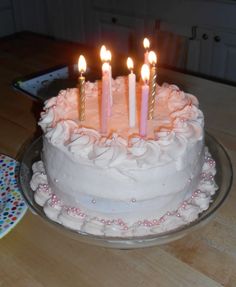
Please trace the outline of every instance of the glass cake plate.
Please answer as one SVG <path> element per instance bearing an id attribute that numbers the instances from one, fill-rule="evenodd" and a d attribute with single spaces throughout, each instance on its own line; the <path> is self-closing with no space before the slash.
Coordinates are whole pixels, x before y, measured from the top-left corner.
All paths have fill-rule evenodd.
<path id="1" fill-rule="evenodd" d="M 231 188 L 233 173 L 230 159 L 224 147 L 212 136 L 208 133 L 206 133 L 206 144 L 216 163 L 217 175 L 216 173 L 215 180 L 219 188 L 212 197 L 212 201 L 208 209 L 200 214 L 198 218 L 194 221 L 172 230 L 156 234 L 142 236 L 128 237 L 110 237 L 97 235 L 93 235 L 82 232 L 75 231 L 49 219 L 45 214 L 42 207 L 37 204 L 34 200 L 34 193 L 30 186 L 30 182 L 32 175 L 32 164 L 40 159 L 42 148 L 42 137 L 40 137 L 33 142 L 27 149 L 24 154 L 21 162 L 20 173 L 20 179 L 21 191 L 23 196 L 33 213 L 37 214 L 42 219 L 54 227 L 60 232 L 69 236 L 79 241 L 95 245 L 113 248 L 126 249 L 139 248 L 163 244 L 179 239 L 196 229 L 206 224 L 212 217 L 223 203 L 227 197 Z"/>

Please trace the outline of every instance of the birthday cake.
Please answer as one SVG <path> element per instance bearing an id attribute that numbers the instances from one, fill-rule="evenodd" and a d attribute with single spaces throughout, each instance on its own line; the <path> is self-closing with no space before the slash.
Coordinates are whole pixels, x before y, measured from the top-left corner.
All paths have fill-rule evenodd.
<path id="1" fill-rule="evenodd" d="M 46 215 L 51 219 L 71 229 L 84 233 L 109 236 L 136 236 L 159 233 L 174 229 L 195 220 L 199 214 L 208 208 L 213 194 L 218 189 L 213 178 L 216 172 L 215 163 L 204 144 L 204 119 L 202 111 L 198 107 L 198 102 L 195 96 L 184 92 L 174 85 L 165 84 L 156 87 L 156 107 L 152 120 L 147 120 L 147 133 L 145 137 L 140 136 L 137 123 L 133 128 L 129 127 L 127 92 L 127 77 L 117 77 L 112 84 L 113 102 L 111 115 L 108 121 L 107 134 L 100 133 L 100 111 L 101 82 L 85 82 L 86 110 L 86 116 L 84 121 L 78 121 L 78 92 L 76 88 L 72 89 L 62 90 L 59 95 L 46 101 L 39 124 L 43 131 L 43 141 L 42 160 L 33 164 L 33 174 L 30 187 L 35 191 L 35 201 L 43 208 Z M 141 87 L 137 82 L 137 103 L 140 102 Z"/>

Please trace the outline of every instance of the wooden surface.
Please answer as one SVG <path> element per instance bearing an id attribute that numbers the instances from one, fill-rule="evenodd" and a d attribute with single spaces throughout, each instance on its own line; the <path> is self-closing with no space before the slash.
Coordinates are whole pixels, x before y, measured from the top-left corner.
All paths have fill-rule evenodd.
<path id="1" fill-rule="evenodd" d="M 0 287 L 51 286 L 81 286 L 85 287 L 102 286 L 164 286 L 169 287 L 184 286 L 214 287 L 219 286 L 236 287 L 236 213 L 235 208 L 236 198 L 234 182 L 228 199 L 213 219 L 206 226 L 179 240 L 164 246 L 133 250 L 115 250 L 92 246 L 78 242 L 60 234 L 37 216 L 28 211 L 22 221 L 6 236 L 0 241 Z M 12 89 L 11 82 L 15 78 L 39 71 L 64 62 L 76 62 L 76 58 L 81 52 L 90 53 L 85 47 L 80 47 L 70 43 L 54 41 L 50 39 L 30 34 L 20 34 L 14 37 L 0 40 L 0 152 L 16 158 L 22 148 L 35 133 L 39 107 L 32 99 Z M 198 97 L 206 117 L 207 127 L 226 148 L 230 156 L 234 167 L 236 163 L 236 88 L 187 75 L 162 69 L 159 69 L 159 82 L 165 81 L 175 83 Z"/>

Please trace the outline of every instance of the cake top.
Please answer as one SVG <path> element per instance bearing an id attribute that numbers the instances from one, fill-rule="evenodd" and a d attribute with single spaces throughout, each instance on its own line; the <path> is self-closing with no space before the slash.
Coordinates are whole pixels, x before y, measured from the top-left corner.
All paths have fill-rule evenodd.
<path id="1" fill-rule="evenodd" d="M 148 167 L 153 166 L 154 162 L 158 165 L 177 158 L 185 149 L 188 142 L 201 140 L 203 136 L 203 130 L 204 120 L 202 112 L 198 107 L 198 102 L 195 96 L 181 91 L 177 86 L 165 84 L 156 87 L 156 93 L 155 110 L 153 119 L 148 121 L 147 138 L 142 138 L 138 132 L 138 124 L 133 128 L 129 128 L 128 115 L 128 104 L 127 77 L 119 77 L 112 82 L 113 98 L 112 114 L 109 119 L 108 132 L 105 136 L 100 133 L 100 112 L 101 82 L 98 81 L 94 83 L 86 82 L 85 86 L 86 106 L 86 117 L 85 121 L 78 121 L 78 92 L 76 88 L 72 89 L 62 90 L 57 96 L 46 101 L 39 124 L 43 129 L 45 137 L 54 145 L 66 150 L 73 156 L 78 156 L 83 159 L 88 163 L 92 162 L 98 165 L 116 166 L 124 162 L 124 158 L 127 158 L 126 166 L 134 167 L 135 166 Z M 137 82 L 136 86 L 137 92 L 137 104 L 139 101 L 141 85 Z M 138 113 L 137 120 L 140 116 Z"/>

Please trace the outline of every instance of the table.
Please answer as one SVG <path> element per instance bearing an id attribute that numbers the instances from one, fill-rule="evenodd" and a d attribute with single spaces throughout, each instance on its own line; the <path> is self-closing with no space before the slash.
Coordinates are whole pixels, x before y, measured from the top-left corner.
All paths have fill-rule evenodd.
<path id="1" fill-rule="evenodd" d="M 210 287 L 223 286 L 232 287 L 236 286 L 236 187 L 234 182 L 228 199 L 217 213 L 213 220 L 204 227 L 177 241 L 163 246 L 132 250 L 114 250 L 84 244 L 64 236 L 29 211 L 17 227 L 1 240 L 0 249 L 0 287 L 6 287 L 35 286 L 39 287 L 46 286 L 81 286 L 85 287 L 100 286 L 159 286 L 174 287 L 205 286 Z M 22 149 L 36 133 L 39 114 L 39 105 L 29 97 L 13 90 L 11 84 L 13 79 L 48 68 L 65 62 L 76 63 L 79 53 L 84 53 L 94 58 L 95 51 L 84 46 L 48 38 L 30 33 L 20 33 L 11 37 L 0 39 L 0 151 L 17 159 Z M 236 87 L 223 84 L 165 69 L 159 69 L 159 82 L 165 81 L 178 84 L 182 88 L 196 95 L 199 99 L 206 118 L 207 128 L 226 148 L 231 158 L 234 168 L 236 164 Z"/>

